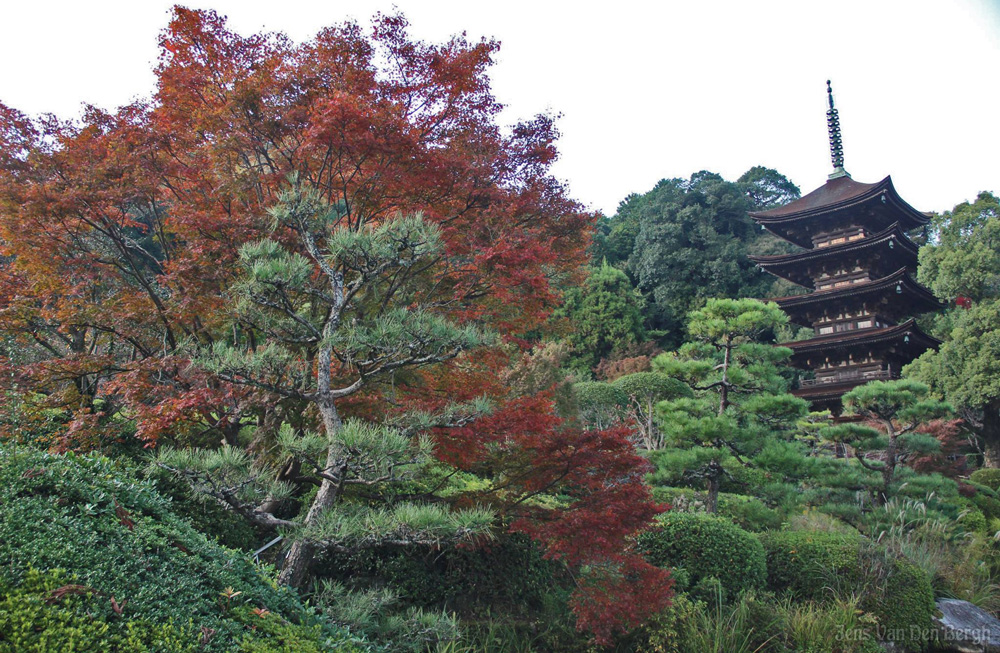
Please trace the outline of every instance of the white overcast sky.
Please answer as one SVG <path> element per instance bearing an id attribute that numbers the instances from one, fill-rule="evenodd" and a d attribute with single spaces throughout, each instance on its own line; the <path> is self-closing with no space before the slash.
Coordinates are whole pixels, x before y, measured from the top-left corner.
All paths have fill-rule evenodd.
<path id="1" fill-rule="evenodd" d="M 185 6 L 214 9 L 229 17 L 231 26 L 241 32 L 282 31 L 297 40 L 307 39 L 321 27 L 352 17 L 366 23 L 373 13 L 398 7 L 410 19 L 414 36 L 437 42 L 464 30 L 470 37 L 493 36 L 503 44 L 492 76 L 495 95 L 508 106 L 503 119 L 509 123 L 545 110 L 561 113 L 561 157 L 555 170 L 578 200 L 610 215 L 627 193 L 648 191 L 661 177 L 684 177 L 706 168 L 733 180 L 754 164 L 777 168 L 807 192 L 823 183 L 830 170 L 825 121 L 825 80 L 832 77 L 843 130 L 846 168 L 857 181 L 876 181 L 890 173 L 900 194 L 917 209 L 943 211 L 983 190 L 1000 190 L 1000 0 L 826 0 L 757 1 L 686 0 L 589 2 L 436 0 L 267 0 L 193 0 Z M 65 118 L 78 115 L 83 102 L 111 108 L 152 92 L 158 33 L 167 23 L 172 2 L 159 0 L 0 1 L 0 101 L 29 113 L 52 112 Z"/>

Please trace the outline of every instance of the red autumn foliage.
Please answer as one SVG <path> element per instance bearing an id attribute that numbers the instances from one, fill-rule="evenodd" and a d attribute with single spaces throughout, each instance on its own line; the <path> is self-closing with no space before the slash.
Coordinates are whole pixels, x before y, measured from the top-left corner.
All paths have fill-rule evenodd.
<path id="1" fill-rule="evenodd" d="M 581 273 L 593 216 L 582 211 L 550 173 L 558 134 L 550 116 L 539 116 L 505 129 L 496 124 L 502 106 L 492 95 L 487 74 L 499 44 L 457 37 L 438 46 L 413 40 L 401 15 L 377 16 L 370 34 L 352 21 L 323 30 L 303 45 L 276 34 L 237 35 L 215 12 L 177 8 L 162 36 L 155 95 L 112 112 L 90 107 L 79 122 L 29 118 L 0 104 L 0 328 L 7 401 L 2 425 L 8 436 L 29 429 L 43 434 L 54 449 L 91 449 L 128 436 L 124 426 L 133 422 L 144 444 L 234 441 L 242 424 L 269 424 L 277 401 L 263 392 L 233 387 L 192 365 L 185 343 L 210 344 L 234 336 L 226 308 L 239 247 L 271 232 L 270 208 L 289 175 L 343 209 L 351 225 L 376 224 L 397 213 L 420 212 L 443 231 L 446 253 L 437 277 L 455 321 L 475 321 L 515 342 L 543 322 L 557 299 L 556 285 Z M 669 577 L 634 554 L 629 539 L 659 511 L 641 481 L 647 467 L 620 431 L 582 432 L 564 427 L 545 396 L 512 400 L 469 427 L 441 434 L 441 455 L 459 466 L 506 479 L 489 500 L 503 506 L 512 528 L 529 534 L 574 569 L 589 568 L 572 603 L 581 623 L 601 643 L 663 606 L 669 594 Z M 405 400 L 429 408 L 486 395 L 505 402 L 506 390 L 496 377 L 506 355 L 491 349 L 399 379 Z M 351 398 L 348 413 L 385 412 L 385 389 L 374 386 Z M 545 492 L 565 499 L 561 509 L 544 509 L 532 499 Z"/>
<path id="2" fill-rule="evenodd" d="M 438 432 L 439 456 L 459 467 L 494 476 L 497 480 L 490 493 L 489 501 L 500 506 L 511 522 L 511 530 L 527 534 L 544 546 L 547 557 L 564 561 L 574 570 L 587 569 L 571 601 L 580 628 L 591 632 L 598 644 L 609 644 L 614 633 L 630 629 L 668 605 L 671 583 L 668 573 L 645 562 L 632 546 L 632 538 L 666 507 L 655 504 L 642 478 L 650 470 L 648 461 L 636 454 L 625 429 L 589 432 L 565 427 L 562 420 L 554 416 L 551 400 L 544 395 L 511 400 L 500 409 L 466 427 Z M 543 494 L 567 497 L 567 505 L 554 509 L 533 503 L 531 499 Z"/>
<path id="3" fill-rule="evenodd" d="M 499 44 L 456 37 L 440 46 L 413 40 L 401 15 L 377 16 L 370 34 L 352 22 L 321 30 L 314 39 L 298 45 L 276 34 L 238 35 L 216 13 L 178 8 L 162 36 L 155 96 L 110 113 L 89 107 L 81 121 L 33 120 L 0 104 L 0 251 L 6 259 L 0 271 L 0 331 L 15 339 L 5 377 L 28 390 L 26 411 L 63 410 L 63 423 L 78 436 L 52 445 L 58 448 L 96 446 L 120 413 L 136 421 L 140 438 L 150 445 L 166 434 L 210 432 L 231 441 L 233 425 L 266 409 L 274 399 L 225 387 L 190 367 L 183 344 L 226 338 L 223 299 L 233 280 L 238 247 L 269 232 L 268 210 L 289 174 L 343 208 L 352 226 L 376 223 L 399 212 L 420 212 L 443 229 L 449 262 L 441 271 L 441 284 L 450 289 L 455 320 L 475 320 L 513 335 L 542 321 L 557 299 L 552 282 L 576 274 L 585 261 L 591 220 L 549 173 L 557 132 L 551 118 L 541 115 L 505 130 L 495 122 L 502 105 L 492 96 L 487 73 Z"/>
<path id="4" fill-rule="evenodd" d="M 934 454 L 915 458 L 910 465 L 915 471 L 922 473 L 932 473 L 936 472 L 953 479 L 958 480 L 960 476 L 966 476 L 968 472 L 965 453 L 970 453 L 971 447 L 961 431 L 962 419 L 938 419 L 927 423 L 919 428 L 918 432 L 928 434 L 936 438 L 941 444 L 941 450 Z"/>

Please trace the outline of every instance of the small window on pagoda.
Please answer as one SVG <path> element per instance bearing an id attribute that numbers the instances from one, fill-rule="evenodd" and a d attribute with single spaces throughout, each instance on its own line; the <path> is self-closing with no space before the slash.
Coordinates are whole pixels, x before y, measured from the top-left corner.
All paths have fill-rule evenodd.
<path id="1" fill-rule="evenodd" d="M 841 237 L 830 240 L 830 244 L 833 245 L 840 244 L 845 242 L 846 238 L 842 237 Z"/>
<path id="2" fill-rule="evenodd" d="M 833 326 L 825 326 L 819 328 L 819 333 L 820 335 L 824 335 L 833 333 L 834 329 Z"/>
<path id="3" fill-rule="evenodd" d="M 858 321 L 857 326 L 859 329 L 864 328 L 868 328 L 872 327 L 872 322 L 873 321 L 869 320 Z"/>
<path id="4" fill-rule="evenodd" d="M 862 232 L 853 235 L 849 237 L 849 241 L 853 241 L 865 238 L 864 237 L 864 233 Z"/>

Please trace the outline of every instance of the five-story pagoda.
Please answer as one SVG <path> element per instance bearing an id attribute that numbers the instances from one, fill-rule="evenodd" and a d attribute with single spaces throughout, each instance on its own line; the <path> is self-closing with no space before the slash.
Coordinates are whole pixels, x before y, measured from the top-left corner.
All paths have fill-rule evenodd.
<path id="1" fill-rule="evenodd" d="M 774 299 L 794 323 L 814 329 L 815 338 L 782 344 L 793 350 L 792 365 L 814 373 L 814 378 L 803 378 L 795 394 L 811 401 L 816 408 L 839 409 L 840 397 L 853 387 L 874 379 L 898 378 L 900 368 L 939 342 L 920 330 L 911 316 L 942 307 L 927 289 L 915 281 L 918 248 L 905 234 L 928 223 L 929 218 L 901 200 L 888 177 L 875 184 L 855 182 L 845 170 L 838 114 L 828 80 L 829 109 L 827 116 L 834 171 L 823 186 L 783 207 L 750 214 L 754 220 L 775 235 L 804 249 L 798 253 L 752 258 L 764 270 L 812 291 L 805 294 Z"/>

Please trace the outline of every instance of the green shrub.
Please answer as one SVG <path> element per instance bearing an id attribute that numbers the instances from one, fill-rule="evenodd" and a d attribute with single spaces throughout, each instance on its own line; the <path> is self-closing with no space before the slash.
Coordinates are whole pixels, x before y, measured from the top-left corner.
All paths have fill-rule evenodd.
<path id="1" fill-rule="evenodd" d="M 835 580 L 842 583 L 856 584 L 862 581 L 859 561 L 860 535 L 834 532 L 784 531 L 766 533 L 759 537 L 766 553 L 767 587 L 776 592 L 790 592 L 801 600 L 828 599 L 833 589 L 828 581 Z"/>
<path id="2" fill-rule="evenodd" d="M 0 446 L 0 581 L 12 588 L 30 587 L 32 568 L 44 573 L 61 568 L 79 584 L 93 590 L 100 599 L 101 611 L 93 611 L 94 623 L 108 625 L 108 638 L 126 637 L 137 625 L 148 628 L 191 623 L 190 641 L 197 642 L 203 632 L 213 631 L 202 651 L 228 651 L 270 638 L 257 622 L 242 620 L 240 608 L 265 610 L 289 625 L 304 640 L 315 641 L 327 650 L 354 650 L 346 636 L 304 607 L 293 592 L 279 588 L 246 557 L 215 544 L 170 511 L 170 502 L 156 492 L 151 482 L 141 480 L 107 458 L 47 454 L 22 448 Z M 112 611 L 110 597 L 125 605 L 121 618 Z M 131 634 L 141 640 L 141 632 Z"/>
<path id="3" fill-rule="evenodd" d="M 61 570 L 39 571 L 29 568 L 18 587 L 0 584 L 0 653 L 54 653 L 68 651 L 91 651 L 133 653 L 188 653 L 198 650 L 197 639 L 189 622 L 182 629 L 170 623 L 156 624 L 144 619 L 127 618 L 123 626 L 112 623 L 126 618 L 115 615 L 110 599 L 81 584 Z"/>
<path id="4" fill-rule="evenodd" d="M 741 528 L 751 532 L 761 532 L 782 527 L 783 519 L 781 513 L 769 507 L 756 497 L 730 493 L 720 493 L 718 499 L 718 515 L 728 519 Z M 703 494 L 687 488 L 655 487 L 652 494 L 656 501 L 670 504 L 674 510 L 682 512 L 704 512 Z"/>
<path id="5" fill-rule="evenodd" d="M 971 501 L 983 514 L 987 520 L 1000 519 L 1000 500 L 983 492 L 978 492 L 971 497 Z"/>
<path id="6" fill-rule="evenodd" d="M 656 653 L 679 652 L 687 650 L 690 642 L 694 636 L 694 631 L 697 626 L 698 613 L 702 606 L 693 602 L 685 594 L 677 594 L 673 598 L 669 607 L 659 614 L 650 619 L 644 626 L 640 641 L 636 647 L 639 653 Z"/>
<path id="7" fill-rule="evenodd" d="M 978 509 L 967 509 L 959 515 L 958 523 L 969 532 L 985 532 L 988 524 L 988 520 L 982 511 Z"/>
<path id="8" fill-rule="evenodd" d="M 719 580 L 728 598 L 745 591 L 762 588 L 765 580 L 766 570 L 764 551 L 756 537 L 721 517 L 698 513 L 669 512 L 659 518 L 657 526 L 639 537 L 639 546 L 651 563 L 664 568 L 682 567 L 689 576 L 693 587 L 713 576 Z"/>
<path id="9" fill-rule="evenodd" d="M 904 559 L 894 559 L 890 565 L 882 594 L 862 603 L 862 608 L 874 613 L 878 616 L 880 629 L 885 639 L 899 643 L 912 650 L 921 650 L 925 647 L 933 625 L 932 620 L 936 610 L 933 591 L 930 580 L 920 568 Z"/>
<path id="10" fill-rule="evenodd" d="M 766 552 L 768 585 L 769 589 L 788 592 L 798 600 L 834 601 L 857 597 L 862 610 L 872 614 L 877 618 L 879 632 L 886 638 L 916 650 L 922 649 L 932 626 L 931 619 L 934 613 L 933 592 L 929 576 L 913 563 L 880 546 L 873 545 L 856 535 L 796 531 L 767 533 L 760 538 Z"/>
<path id="11" fill-rule="evenodd" d="M 970 475 L 970 480 L 974 482 L 990 488 L 995 491 L 1000 490 L 1000 469 L 994 468 L 983 468 L 975 471 Z"/>

